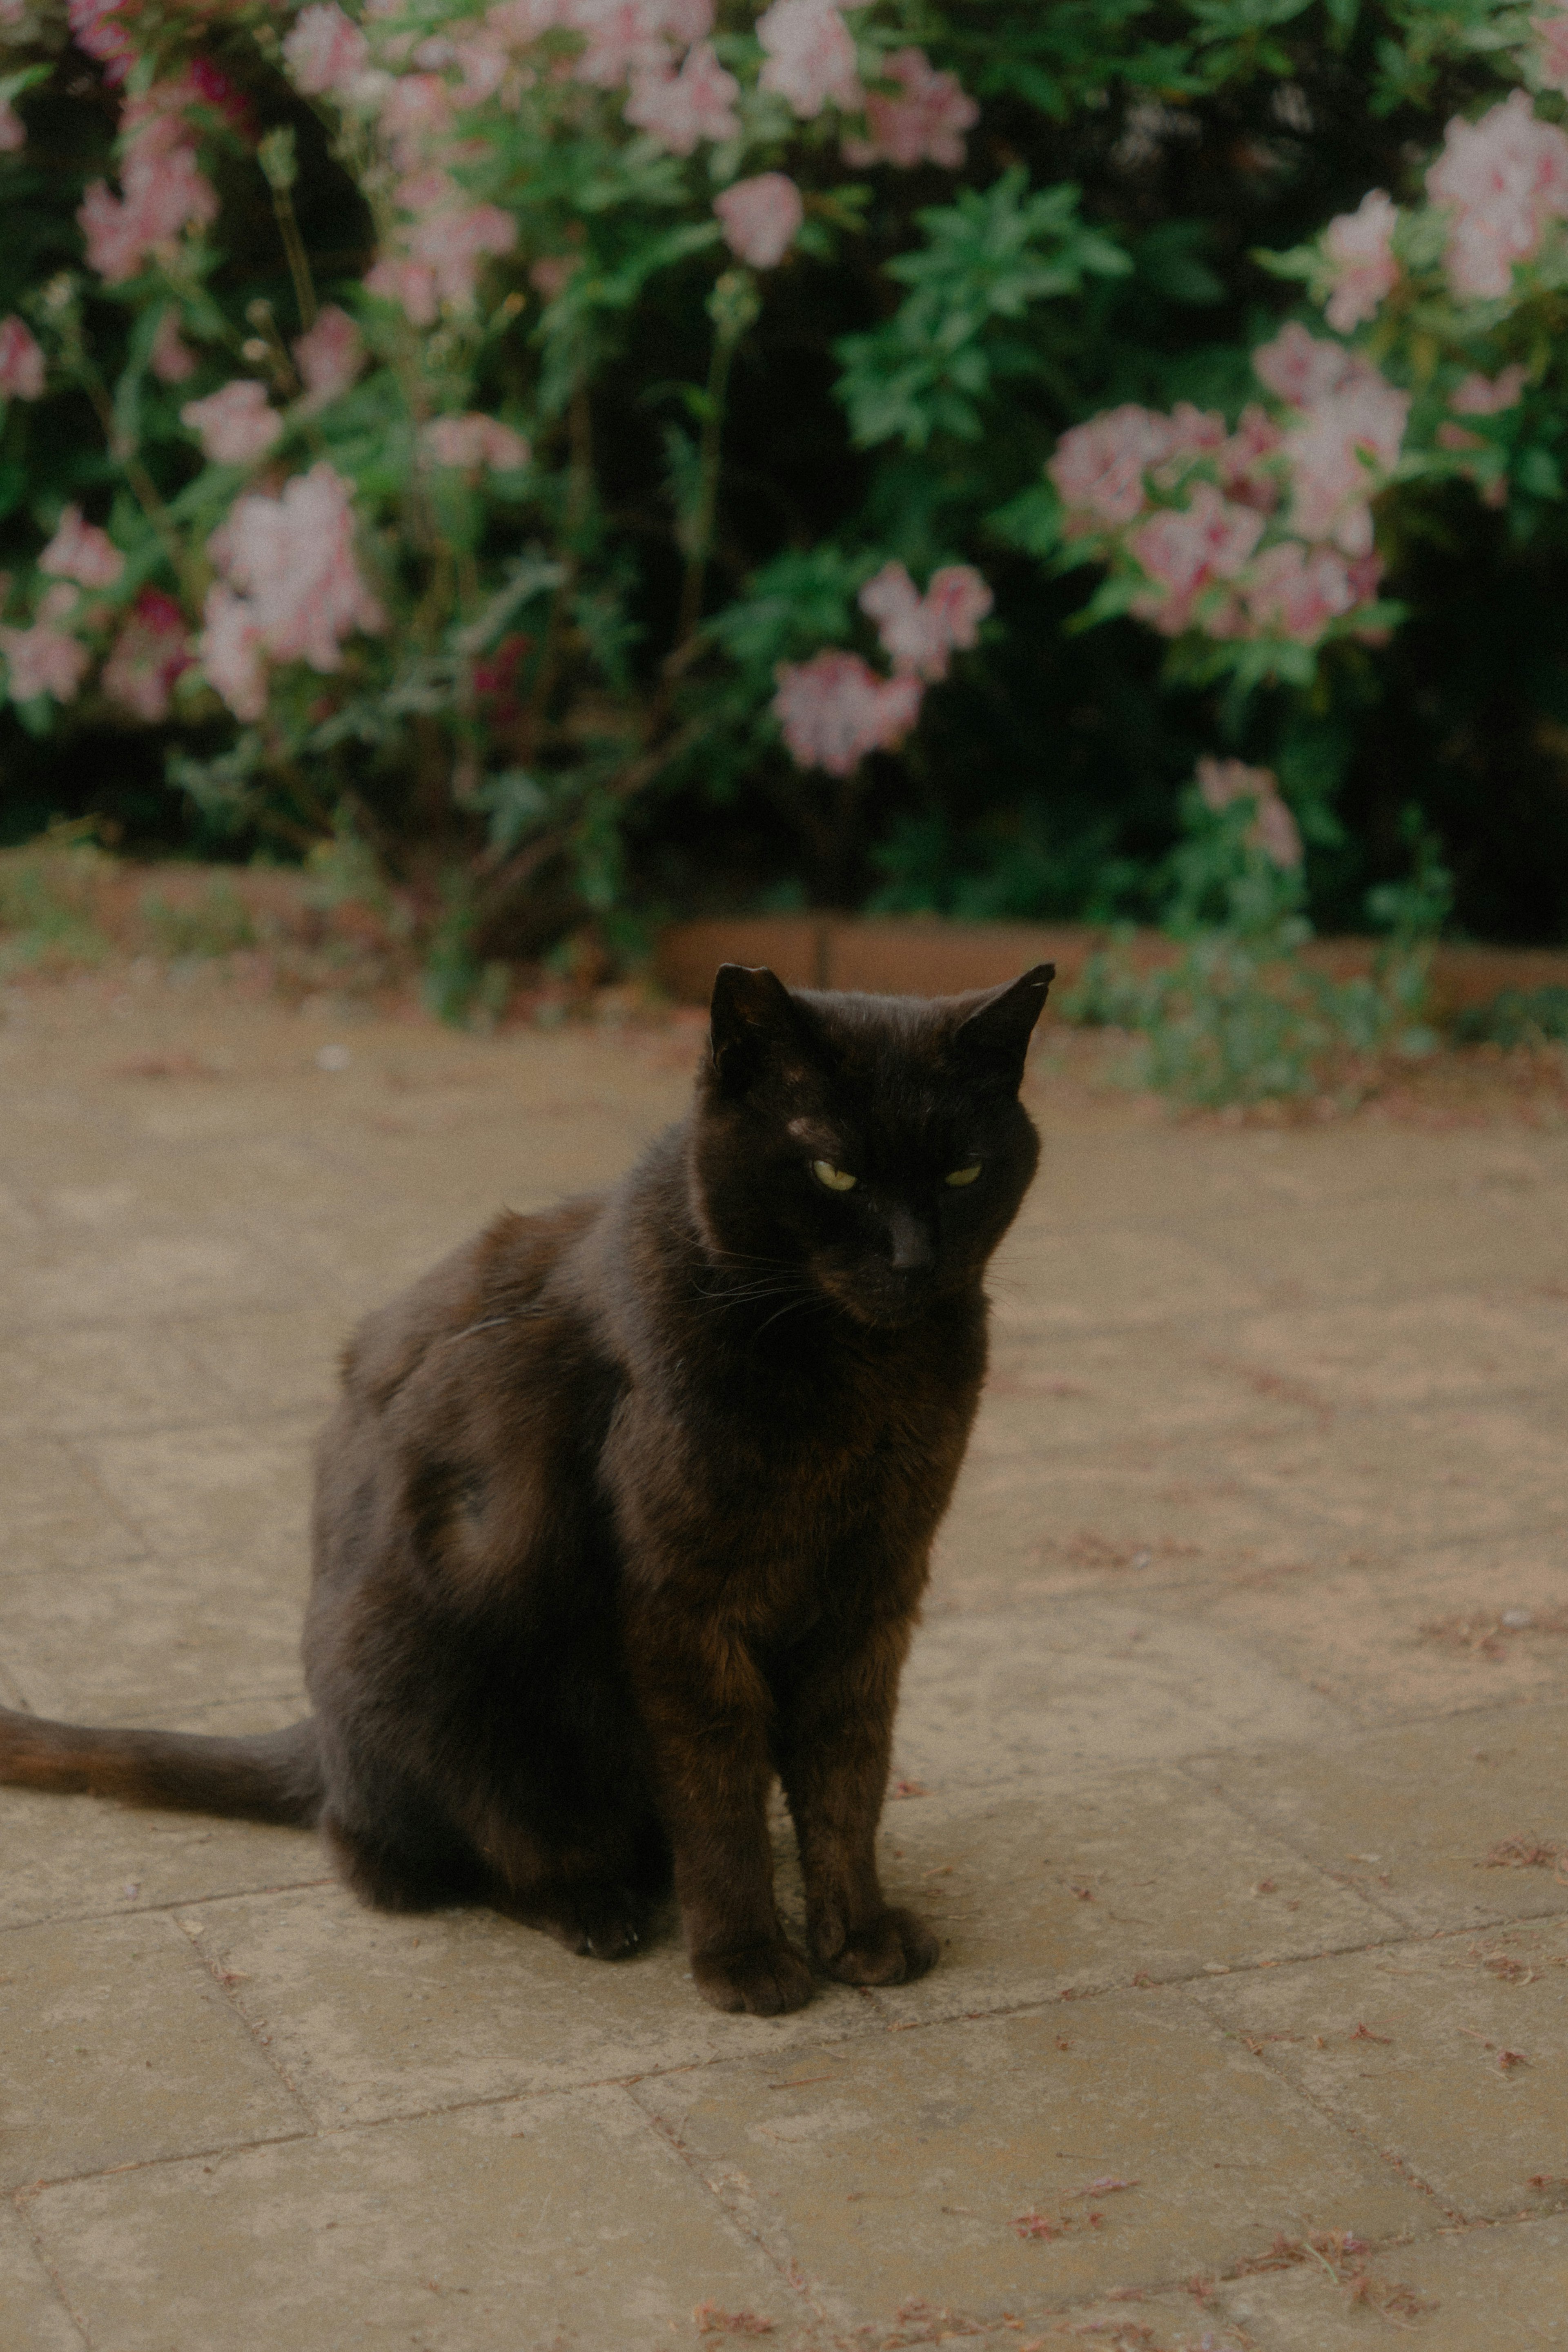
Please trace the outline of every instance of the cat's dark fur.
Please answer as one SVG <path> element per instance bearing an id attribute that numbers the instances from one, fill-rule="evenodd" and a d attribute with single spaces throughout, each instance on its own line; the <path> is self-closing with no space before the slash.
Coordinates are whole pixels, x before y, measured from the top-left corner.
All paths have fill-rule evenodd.
<path id="1" fill-rule="evenodd" d="M 305 1661 L 314 1715 L 283 1734 L 241 1739 L 79 1728 L 0 1711 L 0 1780 L 320 1826 L 348 1882 L 370 1903 L 402 1909 L 479 1898 L 604 1958 L 635 1948 L 649 1903 L 674 1876 L 695 1983 L 719 2007 L 774 2014 L 809 2000 L 812 1968 L 785 1937 L 775 1909 L 766 1805 L 779 1777 L 800 1837 L 811 1959 L 848 1983 L 894 1983 L 929 1969 L 938 1948 L 926 1925 L 883 1900 L 874 1853 L 898 1684 L 938 1527 L 966 1445 L 987 1360 L 983 1272 L 1032 1178 L 1039 1144 L 1017 1088 L 1052 969 L 1042 965 L 1005 990 L 936 1002 L 789 992 L 768 971 L 724 967 L 695 1105 L 611 1193 L 499 1221 L 361 1328 L 344 1355 L 342 1395 L 320 1444 Z M 829 1190 L 812 1162 L 853 1174 L 852 1189 Z"/>

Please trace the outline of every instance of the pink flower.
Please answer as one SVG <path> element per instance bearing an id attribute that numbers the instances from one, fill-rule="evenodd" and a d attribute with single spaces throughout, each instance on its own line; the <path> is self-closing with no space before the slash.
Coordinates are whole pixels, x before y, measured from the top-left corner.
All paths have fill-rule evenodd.
<path id="1" fill-rule="evenodd" d="M 264 386 L 251 379 L 236 379 L 207 396 L 186 404 L 180 411 L 181 422 L 199 436 L 204 455 L 210 462 L 244 465 L 252 463 L 273 446 L 284 430 L 282 418 L 268 405 Z"/>
<path id="2" fill-rule="evenodd" d="M 1341 555 L 1327 548 L 1306 549 L 1297 541 L 1286 541 L 1266 550 L 1254 565 L 1244 591 L 1249 616 L 1260 631 L 1309 644 L 1319 640 L 1332 621 L 1350 612 L 1361 599 L 1350 568 Z"/>
<path id="3" fill-rule="evenodd" d="M 74 505 L 66 509 L 52 538 L 37 559 L 41 572 L 74 581 L 83 587 L 100 589 L 115 585 L 124 570 L 124 556 L 100 528 L 84 522 L 79 508 Z"/>
<path id="4" fill-rule="evenodd" d="M 1167 420 L 1134 404 L 1125 404 L 1063 434 L 1046 469 L 1069 511 L 1068 530 L 1080 532 L 1131 521 L 1145 505 L 1145 471 L 1168 453 L 1169 438 Z"/>
<path id="5" fill-rule="evenodd" d="M 367 291 L 399 305 L 412 324 L 424 328 L 434 324 L 439 310 L 434 270 L 403 256 L 384 256 L 374 264 L 363 280 Z"/>
<path id="6" fill-rule="evenodd" d="M 954 648 L 970 648 L 977 642 L 978 624 L 991 609 L 994 600 L 987 583 L 971 566 L 946 566 L 933 575 L 926 595 L 922 599 L 904 564 L 895 562 L 887 564 L 860 591 L 860 607 L 878 624 L 879 640 L 898 675 L 916 675 L 932 683 L 946 677 Z"/>
<path id="7" fill-rule="evenodd" d="M 559 298 L 580 265 L 580 257 L 575 255 L 543 256 L 531 265 L 528 271 L 529 279 L 545 300 L 551 301 Z"/>
<path id="8" fill-rule="evenodd" d="M 491 35 L 514 47 L 527 47 L 548 31 L 570 25 L 570 0 L 497 0 L 486 11 L 485 23 Z"/>
<path id="9" fill-rule="evenodd" d="M 100 682 L 106 695 L 149 725 L 167 717 L 173 682 L 193 661 L 181 609 L 169 596 L 149 589 L 141 593 L 105 664 Z"/>
<path id="10" fill-rule="evenodd" d="M 68 0 L 68 17 L 73 40 L 78 47 L 104 66 L 104 81 L 113 87 L 123 81 L 136 54 L 127 34 L 114 19 L 120 0 Z"/>
<path id="11" fill-rule="evenodd" d="M 1281 868 L 1289 870 L 1301 865 L 1303 853 L 1300 833 L 1291 812 L 1280 795 L 1277 779 L 1271 770 L 1249 768 L 1239 761 L 1201 757 L 1196 772 L 1202 799 L 1215 814 L 1240 799 L 1249 799 L 1255 803 L 1256 816 L 1245 837 Z"/>
<path id="12" fill-rule="evenodd" d="M 197 657 L 204 675 L 237 718 L 248 724 L 261 718 L 266 707 L 267 687 L 263 634 L 249 604 L 221 582 L 209 588 L 204 607 L 204 630 L 197 643 Z"/>
<path id="13" fill-rule="evenodd" d="M 1226 443 L 1227 436 L 1223 416 L 1217 412 L 1199 411 L 1192 403 L 1179 402 L 1166 418 L 1160 420 L 1165 428 L 1167 454 L 1171 457 L 1194 457 L 1218 450 Z"/>
<path id="14" fill-rule="evenodd" d="M 1232 499 L 1267 513 L 1279 502 L 1280 484 L 1268 462 L 1282 447 L 1283 435 L 1263 408 L 1251 404 L 1244 411 L 1234 434 L 1227 437 L 1216 454 L 1221 484 Z"/>
<path id="15" fill-rule="evenodd" d="M 1129 536 L 1127 546 L 1154 586 L 1142 593 L 1133 608 L 1166 635 L 1177 635 L 1190 624 L 1194 604 L 1213 582 L 1235 580 L 1253 552 L 1263 528 L 1263 517 L 1251 508 L 1228 503 L 1211 483 L 1199 482 L 1186 509 L 1160 509 Z"/>
<path id="16" fill-rule="evenodd" d="M 0 397 L 35 400 L 42 396 L 45 388 L 46 372 L 43 352 L 26 324 L 13 313 L 0 320 Z"/>
<path id="17" fill-rule="evenodd" d="M 632 77 L 632 94 L 623 109 L 625 120 L 674 155 L 688 156 L 702 139 L 716 142 L 738 136 L 741 125 L 733 105 L 740 86 L 720 63 L 711 43 L 704 41 L 690 47 L 677 73 L 664 65 L 657 68 L 639 68 Z"/>
<path id="18" fill-rule="evenodd" d="M 507 253 L 517 239 L 517 223 L 511 215 L 493 205 L 470 205 L 433 212 L 416 225 L 407 239 L 412 258 L 428 269 L 435 299 L 465 309 L 473 303 L 479 263 L 482 257 Z"/>
<path id="19" fill-rule="evenodd" d="M 369 64 L 370 50 L 364 34 L 334 5 L 313 5 L 304 8 L 282 43 L 283 55 L 294 85 L 306 95 L 342 94 Z"/>
<path id="20" fill-rule="evenodd" d="M 504 86 L 512 63 L 506 45 L 490 31 L 482 27 L 472 38 L 446 44 L 452 62 L 457 66 L 461 78 L 455 96 L 459 106 L 477 105 L 495 96 Z M 427 51 L 438 46 L 429 42 L 416 54 L 423 63 Z"/>
<path id="21" fill-rule="evenodd" d="M 568 0 L 560 21 L 584 35 L 585 46 L 573 68 L 576 79 L 605 89 L 621 87 L 636 73 L 657 72 L 668 65 L 668 47 L 663 37 L 663 11 L 655 0 Z"/>
<path id="22" fill-rule="evenodd" d="M 1467 375 L 1449 395 L 1448 406 L 1458 414 L 1489 415 L 1500 413 L 1517 404 L 1521 395 L 1526 377 L 1526 370 L 1522 365 L 1515 364 L 1503 369 L 1494 380 L 1476 373 Z"/>
<path id="23" fill-rule="evenodd" d="M 0 153 L 19 152 L 26 144 L 26 125 L 7 98 L 0 97 Z"/>
<path id="24" fill-rule="evenodd" d="M 77 215 L 86 239 L 88 261 L 110 285 L 136 276 L 148 257 L 172 248 L 187 227 L 206 226 L 217 215 L 217 194 L 199 169 L 182 109 L 200 94 L 187 79 L 179 82 L 155 85 L 126 105 L 122 120 L 121 198 L 117 198 L 101 180 L 89 185 Z"/>
<path id="25" fill-rule="evenodd" d="M 715 200 L 714 208 L 730 248 L 740 260 L 758 269 L 777 267 L 793 242 L 804 219 L 804 204 L 795 183 L 785 173 L 770 172 L 735 183 Z"/>
<path id="26" fill-rule="evenodd" d="M 792 758 L 801 768 L 821 767 L 834 776 L 849 776 L 870 751 L 894 748 L 915 723 L 925 689 L 917 677 L 908 674 L 887 680 L 880 679 L 859 656 L 836 649 L 822 652 L 806 664 L 779 664 L 774 672 L 778 688 L 772 705 Z"/>
<path id="27" fill-rule="evenodd" d="M 1559 127 L 1536 119 L 1529 95 L 1518 89 L 1473 124 L 1458 116 L 1448 126 L 1443 152 L 1427 173 L 1426 186 L 1431 200 L 1452 209 L 1445 266 L 1452 291 L 1462 297 L 1497 299 L 1511 291 L 1512 266 L 1534 256 L 1548 221 L 1568 215 L 1568 138 Z"/>
<path id="28" fill-rule="evenodd" d="M 927 161 L 955 170 L 965 161 L 965 135 L 979 121 L 979 109 L 952 74 L 936 70 L 921 49 L 908 47 L 883 59 L 882 76 L 898 84 L 904 95 L 897 98 L 874 90 L 864 98 L 869 138 L 845 140 L 842 151 L 847 163 L 859 169 L 882 161 L 907 169 Z"/>
<path id="29" fill-rule="evenodd" d="M 758 89 L 783 96 L 800 119 L 814 119 L 829 101 L 845 110 L 859 110 L 865 98 L 857 72 L 854 43 L 835 0 L 775 0 L 757 23 L 757 36 L 768 58 L 758 77 Z"/>
<path id="30" fill-rule="evenodd" d="M 277 499 L 256 493 L 237 499 L 225 524 L 208 541 L 208 553 L 230 587 L 241 592 L 246 625 L 259 631 L 259 642 L 276 660 L 303 659 L 320 672 L 341 667 L 340 640 L 357 630 L 376 633 L 387 626 L 385 614 L 359 572 L 354 548 L 354 524 L 350 487 L 329 464 L 320 462 L 290 480 Z M 226 648 L 238 645 L 239 623 L 224 608 L 218 625 Z M 208 629 L 214 627 L 209 598 Z M 206 652 L 203 666 L 213 675 Z"/>
<path id="31" fill-rule="evenodd" d="M 1554 15 L 1531 20 L 1540 45 L 1536 61 L 1539 77 L 1544 87 L 1568 95 L 1568 7 L 1560 7 Z"/>
<path id="32" fill-rule="evenodd" d="M 1355 213 L 1334 217 L 1322 238 L 1324 253 L 1334 272 L 1334 285 L 1326 305 L 1327 322 L 1336 331 L 1344 332 L 1372 317 L 1395 284 L 1398 273 L 1392 249 L 1392 236 L 1398 216 L 1397 210 L 1384 190 L 1373 190 L 1364 199 Z"/>
<path id="33" fill-rule="evenodd" d="M 1342 388 L 1313 402 L 1285 435 L 1283 448 L 1292 485 L 1291 526 L 1308 541 L 1333 539 L 1346 554 L 1364 555 L 1371 550 L 1373 528 L 1366 502 L 1380 475 L 1391 472 L 1399 457 L 1411 403 L 1409 395 L 1396 391 L 1369 364 L 1359 360 Z"/>
<path id="34" fill-rule="evenodd" d="M 329 404 L 351 388 L 363 365 L 363 342 L 356 324 L 339 306 L 324 305 L 311 328 L 294 341 L 291 351 L 307 395 L 305 404 L 311 412 Z"/>
<path id="35" fill-rule="evenodd" d="M 148 360 L 154 375 L 162 383 L 172 384 L 187 380 L 198 365 L 197 357 L 183 341 L 180 331 L 180 314 L 176 308 L 171 307 L 162 311 Z"/>
<path id="36" fill-rule="evenodd" d="M 977 644 L 979 625 L 994 608 L 994 593 L 978 572 L 967 564 L 941 567 L 930 577 L 925 602 L 946 634 L 948 645 L 955 650 L 970 650 Z"/>
<path id="37" fill-rule="evenodd" d="M 378 127 L 388 145 L 396 168 L 406 173 L 416 170 L 424 155 L 440 152 L 441 142 L 452 133 L 455 112 L 454 96 L 442 78 L 432 74 L 404 74 L 392 81 L 377 111 Z"/>
<path id="38" fill-rule="evenodd" d="M 7 662 L 9 696 L 15 702 L 26 702 L 45 694 L 62 704 L 74 698 L 90 665 L 90 655 L 76 637 L 54 627 L 46 620 L 27 629 L 0 627 L 0 650 Z"/>
<path id="39" fill-rule="evenodd" d="M 435 465 L 472 472 L 486 467 L 497 470 L 513 470 L 528 466 L 532 454 L 528 440 L 497 420 L 476 413 L 435 418 L 424 427 L 421 441 Z"/>
<path id="40" fill-rule="evenodd" d="M 1270 341 L 1254 349 L 1251 362 L 1260 380 L 1281 398 L 1294 405 L 1302 406 L 1339 389 L 1358 363 L 1342 345 L 1313 337 L 1297 322 L 1291 321 Z"/>

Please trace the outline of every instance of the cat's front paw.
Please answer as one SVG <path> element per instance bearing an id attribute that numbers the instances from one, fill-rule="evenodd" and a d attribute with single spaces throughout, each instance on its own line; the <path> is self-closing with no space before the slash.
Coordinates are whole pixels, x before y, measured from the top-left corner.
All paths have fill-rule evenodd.
<path id="1" fill-rule="evenodd" d="M 888 1907 L 867 1925 L 848 1933 L 836 1921 L 830 1930 L 825 1925 L 814 1939 L 819 1960 L 829 1975 L 841 1982 L 867 1986 L 898 1984 L 927 1973 L 939 1957 L 938 1938 L 913 1911 Z"/>
<path id="2" fill-rule="evenodd" d="M 692 1974 L 704 1998 L 720 2010 L 768 2016 L 800 2009 L 813 1997 L 812 1974 L 804 1958 L 781 1937 L 741 1947 L 730 1951 L 694 1957 Z"/>

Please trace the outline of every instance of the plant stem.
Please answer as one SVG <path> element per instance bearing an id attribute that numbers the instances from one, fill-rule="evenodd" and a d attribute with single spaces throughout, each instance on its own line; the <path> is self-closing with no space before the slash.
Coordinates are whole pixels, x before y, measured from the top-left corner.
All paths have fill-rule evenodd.
<path id="1" fill-rule="evenodd" d="M 184 587 L 193 604 L 199 604 L 203 582 L 188 565 L 179 535 L 157 487 L 134 449 L 126 447 L 120 432 L 111 401 L 96 370 L 83 353 L 78 359 L 78 375 L 100 422 L 110 457 L 120 464 L 132 491 L 161 541 L 178 582 Z"/>
<path id="2" fill-rule="evenodd" d="M 564 544 L 562 576 L 552 596 L 538 667 L 524 721 L 525 758 L 531 761 L 546 720 L 559 669 L 565 612 L 580 572 L 580 537 L 587 521 L 591 499 L 593 457 L 591 409 L 585 370 L 576 378 L 568 409 L 570 445 L 568 495 L 562 536 Z"/>
<path id="3" fill-rule="evenodd" d="M 290 270 L 302 331 L 308 331 L 316 321 L 318 304 L 308 255 L 300 233 L 289 187 L 272 182 L 271 186 L 272 203 Z"/>
<path id="4" fill-rule="evenodd" d="M 693 635 L 700 620 L 707 562 L 712 545 L 721 461 L 723 426 L 728 379 L 736 345 L 734 337 L 720 328 L 716 332 L 706 390 L 706 403 L 699 447 L 699 498 L 693 524 L 672 652 L 677 654 Z"/>

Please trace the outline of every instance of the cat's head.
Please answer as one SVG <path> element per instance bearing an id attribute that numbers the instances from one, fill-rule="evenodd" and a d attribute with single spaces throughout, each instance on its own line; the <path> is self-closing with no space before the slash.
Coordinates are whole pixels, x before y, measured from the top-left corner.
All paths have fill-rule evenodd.
<path id="1" fill-rule="evenodd" d="M 1055 969 L 1043 963 L 1004 988 L 936 1000 L 790 991 L 767 968 L 721 967 L 713 991 L 711 1047 L 700 1074 L 692 1163 L 694 1208 L 707 1245 L 739 1282 L 802 1279 L 863 1326 L 897 1327 L 916 1321 L 936 1304 L 971 1290 L 1017 1211 L 1038 1162 L 1038 1137 L 1018 1097 L 1029 1040 Z"/>

